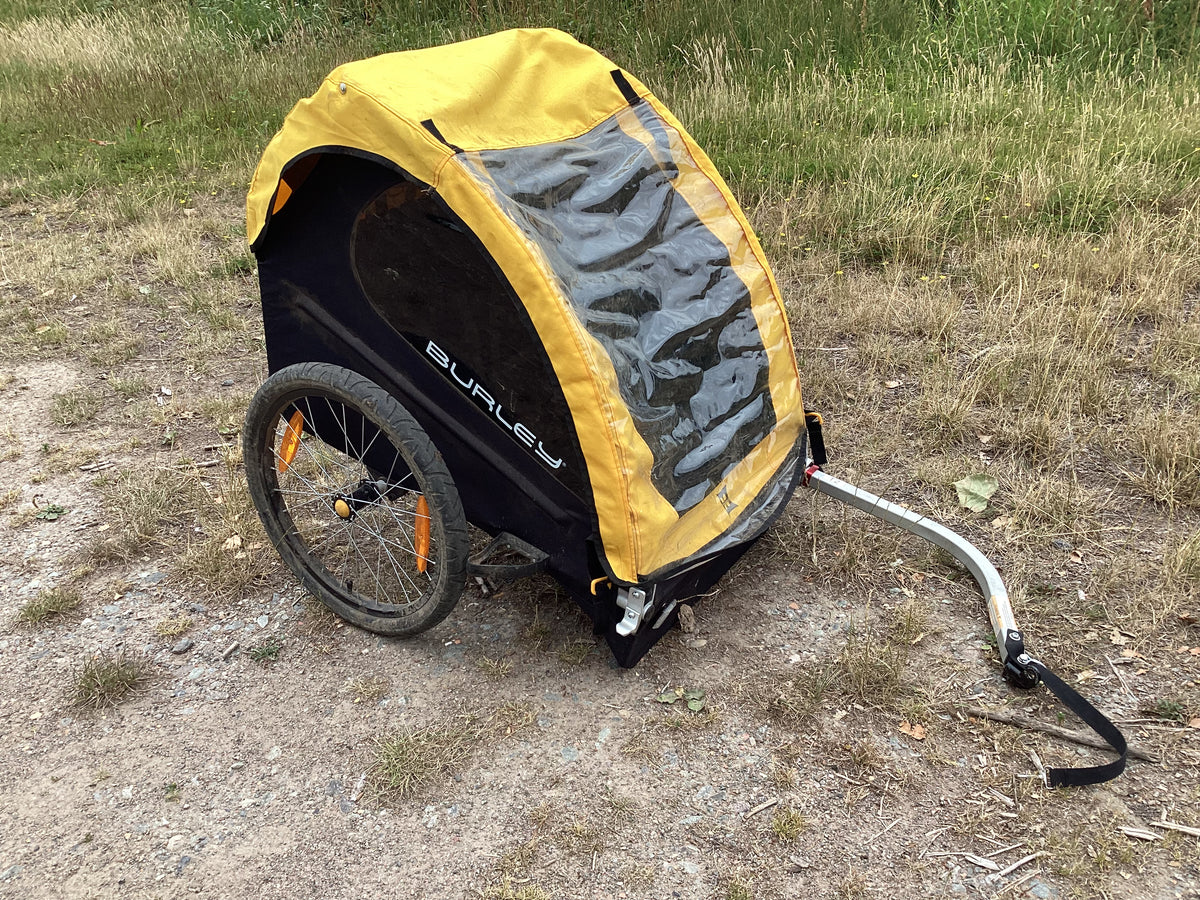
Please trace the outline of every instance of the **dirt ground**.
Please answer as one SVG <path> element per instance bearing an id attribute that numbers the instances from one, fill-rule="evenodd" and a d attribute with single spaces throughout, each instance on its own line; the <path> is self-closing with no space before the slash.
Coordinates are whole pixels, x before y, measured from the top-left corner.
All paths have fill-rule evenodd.
<path id="1" fill-rule="evenodd" d="M 416 640 L 392 641 L 342 625 L 309 601 L 248 523 L 213 509 L 237 501 L 236 419 L 265 372 L 253 274 L 225 264 L 246 251 L 236 241 L 237 197 L 163 217 L 155 234 L 96 224 L 78 209 L 10 207 L 3 212 L 0 284 L 10 311 L 0 372 L 0 493 L 6 492 L 0 565 L 0 898 L 181 897 L 679 898 L 886 897 L 1200 897 L 1200 838 L 1151 823 L 1200 824 L 1200 729 L 1145 714 L 1148 697 L 1198 695 L 1200 633 L 1185 623 L 1123 658 L 1126 635 L 1100 627 L 1107 650 L 1064 672 L 1155 761 L 1132 761 L 1125 776 L 1097 788 L 1051 791 L 1041 783 L 1032 753 L 1047 766 L 1099 762 L 1108 754 L 966 715 L 965 706 L 1017 710 L 1043 723 L 1077 727 L 1044 690 L 1020 696 L 1002 682 L 981 599 L 965 573 L 920 545 L 801 491 L 779 526 L 696 609 L 696 631 L 669 635 L 633 670 L 620 670 L 584 620 L 547 580 L 520 581 L 494 592 L 472 583 L 451 618 Z M 466 725 L 470 736 L 462 762 L 450 760 L 409 797 L 389 795 L 378 781 L 379 743 L 394 734 L 443 734 Z M 154 470 L 188 479 L 190 504 L 144 539 L 107 554 L 95 550 L 132 526 L 121 480 Z M 71 702 L 77 673 L 95 654 L 120 652 L 144 663 L 148 678 L 114 707 L 89 710 Z M 72 584 L 83 600 L 73 615 L 22 625 L 17 613 L 44 590 Z M 237 557 L 244 579 L 219 582 L 196 559 L 206 546 Z M 60 396 L 96 396 L 99 409 L 75 425 Z M 1031 634 L 1030 649 L 1078 661 L 1070 634 L 1042 644 Z M 703 691 L 703 709 L 665 702 L 677 689 Z M 1047 563 L 1072 590 L 1069 568 L 1046 546 Z M 202 248 L 180 269 L 171 261 L 176 244 Z M 972 532 L 1004 568 L 1009 551 Z M 853 551 L 863 556 L 853 572 L 837 562 Z M 136 342 L 134 354 L 118 361 L 120 340 Z"/>

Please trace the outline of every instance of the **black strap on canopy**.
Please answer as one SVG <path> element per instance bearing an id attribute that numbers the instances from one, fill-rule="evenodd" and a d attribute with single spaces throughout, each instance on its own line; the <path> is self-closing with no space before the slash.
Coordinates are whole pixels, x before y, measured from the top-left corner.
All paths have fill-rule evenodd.
<path id="1" fill-rule="evenodd" d="M 642 98 L 640 98 L 624 74 L 620 69 L 614 69 L 611 73 L 612 78 L 625 100 L 632 106 L 640 102 Z"/>

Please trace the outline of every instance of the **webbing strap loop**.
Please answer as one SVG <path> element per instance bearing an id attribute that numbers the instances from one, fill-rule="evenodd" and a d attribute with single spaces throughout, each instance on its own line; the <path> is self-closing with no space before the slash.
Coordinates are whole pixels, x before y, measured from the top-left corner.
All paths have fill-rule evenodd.
<path id="1" fill-rule="evenodd" d="M 1111 780 L 1121 774 L 1126 766 L 1128 750 L 1126 739 L 1118 728 L 1088 701 L 1039 661 L 1027 658 L 1023 662 L 1025 666 L 1036 671 L 1047 688 L 1066 706 L 1119 754 L 1117 759 L 1103 765 L 1073 768 L 1052 768 L 1047 771 L 1047 782 L 1050 787 L 1079 786 L 1097 784 Z"/>

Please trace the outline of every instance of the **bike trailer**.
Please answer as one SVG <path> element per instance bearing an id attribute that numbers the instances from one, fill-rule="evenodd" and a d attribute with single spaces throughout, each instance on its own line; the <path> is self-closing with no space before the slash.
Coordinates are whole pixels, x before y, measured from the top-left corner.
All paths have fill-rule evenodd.
<path id="1" fill-rule="evenodd" d="M 468 521 L 501 540 L 495 549 L 550 572 L 582 604 L 623 665 L 632 665 L 675 621 L 677 601 L 702 592 L 733 564 L 786 502 L 801 471 L 802 410 L 797 369 L 779 292 L 746 218 L 713 166 L 667 109 L 631 75 L 559 31 L 517 30 L 432 49 L 391 54 L 342 66 L 293 110 L 260 161 L 248 198 L 248 235 L 258 259 L 268 360 L 272 374 L 299 363 L 322 363 L 355 373 L 379 387 L 416 421 L 406 430 L 429 436 Z M 329 509 L 340 491 L 351 515 L 304 537 L 300 569 L 375 629 L 404 634 L 444 616 L 420 616 L 422 588 L 437 584 L 436 569 L 461 567 L 453 533 L 411 578 L 400 548 L 410 549 L 412 523 L 389 522 L 392 559 L 367 547 L 390 506 L 374 489 L 275 468 L 274 479 L 304 478 Z M 358 404 L 347 398 L 337 412 L 308 410 L 300 430 L 353 457 L 364 451 L 312 415 L 333 420 Z M 362 546 L 335 566 L 311 545 L 332 528 Z M 387 460 L 366 461 L 364 480 L 375 483 Z"/>
<path id="2" fill-rule="evenodd" d="M 679 603 L 706 591 L 768 527 L 801 482 L 943 545 L 967 565 L 984 590 L 1007 676 L 1022 687 L 1062 685 L 1024 651 L 999 575 L 974 547 L 954 533 L 823 473 L 818 417 L 805 415 L 786 313 L 758 241 L 723 180 L 674 116 L 635 77 L 558 30 L 513 30 L 446 46 L 389 54 L 341 66 L 292 110 L 258 164 L 247 199 L 247 233 L 258 262 L 269 377 L 251 403 L 243 438 L 248 483 L 269 538 L 306 587 L 349 621 L 383 634 L 414 635 L 441 621 L 454 607 L 469 573 L 507 577 L 545 570 L 567 589 L 604 635 L 620 665 L 631 666 L 677 621 Z M 1124 739 L 1103 719 L 1123 757 L 1106 768 L 1050 772 L 1064 784 L 1111 777 L 1124 766 Z M 470 558 L 467 522 L 489 535 L 492 542 Z M 815 461 L 805 452 L 810 427 Z"/>

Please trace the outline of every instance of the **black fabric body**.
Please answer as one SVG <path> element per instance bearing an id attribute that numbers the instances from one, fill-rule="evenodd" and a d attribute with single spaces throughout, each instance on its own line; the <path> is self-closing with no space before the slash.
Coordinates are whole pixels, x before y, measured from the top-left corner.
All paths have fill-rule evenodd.
<path id="1" fill-rule="evenodd" d="M 506 530 L 549 554 L 548 572 L 567 589 L 607 639 L 619 665 L 632 666 L 675 622 L 674 611 L 656 628 L 651 627 L 673 599 L 685 599 L 708 588 L 750 547 L 749 541 L 720 551 L 655 584 L 656 611 L 637 633 L 625 639 L 614 632 L 623 612 L 615 603 L 616 588 L 605 582 L 592 594 L 593 580 L 610 576 L 598 551 L 597 527 L 587 472 L 567 404 L 540 341 L 520 301 L 474 235 L 434 192 L 383 161 L 343 152 L 327 152 L 301 163 L 312 168 L 256 243 L 268 363 L 271 373 L 297 362 L 324 361 L 356 371 L 381 385 L 412 413 L 438 448 L 457 486 L 468 520 L 492 535 Z M 325 440 L 332 431 L 311 423 Z"/>

